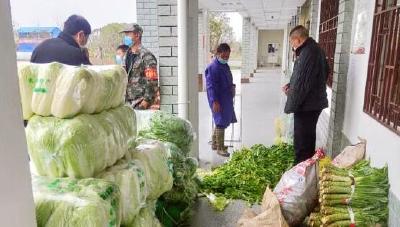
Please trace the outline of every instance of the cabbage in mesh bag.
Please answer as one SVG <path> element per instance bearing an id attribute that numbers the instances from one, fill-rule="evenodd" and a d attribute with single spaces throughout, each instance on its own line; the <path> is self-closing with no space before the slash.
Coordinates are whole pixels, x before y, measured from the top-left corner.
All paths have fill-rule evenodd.
<path id="1" fill-rule="evenodd" d="M 21 63 L 18 66 L 19 85 L 20 91 L 21 101 L 23 113 L 23 118 L 27 120 L 28 119 L 33 115 L 32 107 L 31 107 L 33 92 L 37 79 L 38 70 L 39 68 L 37 64 L 33 64 Z"/>
<path id="2" fill-rule="evenodd" d="M 147 140 L 149 141 L 140 141 L 138 146 L 135 148 L 130 150 L 126 156 L 126 159 L 131 160 L 140 160 L 144 166 L 144 170 L 147 184 L 148 194 L 147 201 L 153 201 L 157 199 L 165 192 L 170 190 L 173 185 L 173 181 L 172 172 L 168 165 L 168 159 L 167 154 L 165 148 L 163 144 L 157 141 Z"/>
<path id="3" fill-rule="evenodd" d="M 59 118 L 69 118 L 81 113 L 98 113 L 105 110 L 116 107 L 124 103 L 124 96 L 127 83 L 127 75 L 124 69 L 120 66 L 115 65 L 105 66 L 71 66 L 58 63 L 40 64 L 19 64 L 19 82 L 24 119 L 29 119 L 34 113 L 43 116 L 55 116 Z"/>
<path id="4" fill-rule="evenodd" d="M 104 110 L 117 107 L 123 103 L 125 98 L 125 94 L 127 82 L 127 75 L 125 69 L 120 66 L 116 65 L 107 65 L 103 66 L 88 66 L 88 69 L 96 72 L 93 74 L 97 85 L 94 92 L 92 92 L 93 96 L 93 103 L 97 105 L 94 106 L 94 111 L 89 109 L 85 109 L 84 113 L 98 113 Z"/>
<path id="5" fill-rule="evenodd" d="M 54 95 L 56 88 L 56 82 L 61 71 L 63 67 L 63 65 L 59 63 L 50 63 L 40 66 L 39 67 L 37 76 L 34 87 L 32 91 L 32 98 L 31 105 L 33 113 L 36 113 L 43 116 L 51 116 L 51 107 L 53 100 Z M 24 78 L 26 77 L 21 77 Z"/>
<path id="6" fill-rule="evenodd" d="M 139 212 L 145 205 L 147 194 L 147 188 L 146 181 L 144 173 L 144 168 L 142 164 L 139 160 L 120 160 L 116 165 L 109 168 L 104 172 L 98 175 L 97 178 L 101 178 L 108 181 L 115 183 L 119 186 L 121 193 L 121 199 L 122 225 L 127 225 L 130 223 L 132 223 L 136 216 Z"/>
<path id="7" fill-rule="evenodd" d="M 65 66 L 58 77 L 55 86 L 55 90 L 53 95 L 53 99 L 51 105 L 51 112 L 47 114 L 41 114 L 41 112 L 35 112 L 40 115 L 47 116 L 52 115 L 61 118 L 66 118 L 75 116 L 78 113 L 82 112 L 82 107 L 87 103 L 91 102 L 93 88 L 97 86 L 96 85 L 93 76 L 94 73 L 83 67 L 69 67 Z"/>
<path id="8" fill-rule="evenodd" d="M 118 186 L 113 183 L 98 179 L 87 179 L 79 180 L 68 178 L 60 178 L 52 179 L 45 177 L 35 177 L 33 180 L 33 191 L 36 210 L 37 227 L 57 227 L 61 226 L 66 227 L 119 227 L 121 222 L 120 205 L 120 192 Z"/>
<path id="9" fill-rule="evenodd" d="M 123 157 L 134 142 L 136 134 L 136 126 L 134 112 L 130 107 L 124 106 L 94 115 L 82 114 L 72 119 L 61 119 L 53 117 L 45 117 L 35 116 L 30 119 L 26 132 L 29 153 L 39 175 L 45 175 L 53 177 L 62 177 L 67 176 L 79 178 L 91 177 L 102 171 L 107 167 L 111 166 L 118 160 Z"/>
<path id="10" fill-rule="evenodd" d="M 185 155 L 189 153 L 191 149 L 191 146 L 195 136 L 191 123 L 188 121 L 168 113 L 161 111 L 157 111 L 152 115 L 150 123 L 150 127 L 148 130 L 144 130 L 139 133 L 140 136 L 147 138 L 154 139 L 166 142 L 170 142 L 176 144 L 182 151 Z"/>
<path id="11" fill-rule="evenodd" d="M 125 227 L 160 227 L 162 226 L 157 218 L 155 214 L 155 204 L 150 203 L 147 207 L 142 209 L 139 214 L 139 215 L 133 220 L 134 221 Z"/>

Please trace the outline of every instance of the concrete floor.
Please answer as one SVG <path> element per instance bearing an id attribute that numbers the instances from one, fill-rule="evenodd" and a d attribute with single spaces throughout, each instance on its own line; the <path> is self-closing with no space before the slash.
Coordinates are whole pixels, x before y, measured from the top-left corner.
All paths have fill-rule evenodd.
<path id="1" fill-rule="evenodd" d="M 248 84 L 240 84 L 240 70 L 233 70 L 234 81 L 237 85 L 237 94 L 235 100 L 235 110 L 237 115 L 238 121 L 233 127 L 229 127 L 226 131 L 226 145 L 231 145 L 230 153 L 243 146 L 251 146 L 258 143 L 269 145 L 273 144 L 274 138 L 274 120 L 278 117 L 281 112 L 280 108 L 280 93 L 281 69 L 260 69 L 255 74 Z M 194 211 L 195 214 L 192 220 L 192 227 L 228 227 L 235 226 L 247 205 L 241 201 L 234 201 L 226 208 L 224 212 L 215 212 L 208 202 L 206 198 L 201 198 L 196 205 Z M 214 153 L 211 149 L 209 142 L 211 138 L 212 126 L 212 119 L 205 92 L 200 92 L 199 97 L 199 146 L 200 150 L 199 155 L 201 167 L 207 169 L 217 166 L 227 161 L 227 158 L 223 158 Z"/>

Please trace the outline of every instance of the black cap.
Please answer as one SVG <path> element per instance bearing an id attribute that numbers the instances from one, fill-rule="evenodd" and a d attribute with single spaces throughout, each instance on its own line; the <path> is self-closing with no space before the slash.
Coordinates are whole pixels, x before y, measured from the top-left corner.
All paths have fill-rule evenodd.
<path id="1" fill-rule="evenodd" d="M 64 25 L 63 32 L 68 34 L 71 35 L 75 35 L 79 32 L 82 31 L 87 35 L 91 34 L 91 27 L 89 23 L 84 17 L 77 15 L 71 15 L 64 23 Z"/>
<path id="2" fill-rule="evenodd" d="M 143 30 L 141 26 L 139 24 L 133 23 L 134 24 L 130 24 L 125 27 L 126 28 L 119 33 L 130 32 L 137 32 L 141 34 L 143 34 Z"/>

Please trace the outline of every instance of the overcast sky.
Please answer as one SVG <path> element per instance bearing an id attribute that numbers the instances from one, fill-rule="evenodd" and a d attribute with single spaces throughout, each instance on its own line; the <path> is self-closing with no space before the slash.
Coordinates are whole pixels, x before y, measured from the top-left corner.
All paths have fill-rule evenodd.
<path id="1" fill-rule="evenodd" d="M 18 27 L 29 26 L 56 26 L 61 27 L 68 16 L 74 14 L 78 14 L 84 16 L 92 26 L 92 28 L 99 28 L 105 25 L 113 22 L 122 23 L 131 23 L 136 22 L 136 0 L 10 0 L 13 21 Z M 236 39 L 241 40 L 242 24 L 242 17 L 237 13 L 227 13 L 228 17 L 230 17 L 230 24 L 233 28 Z"/>
<path id="2" fill-rule="evenodd" d="M 227 13 L 227 15 L 230 19 L 230 26 L 232 27 L 235 34 L 235 38 L 238 40 L 241 40 L 242 38 L 242 23 L 243 25 L 242 16 L 238 13 Z"/>
<path id="3" fill-rule="evenodd" d="M 68 16 L 74 14 L 78 14 L 84 16 L 92 26 L 92 28 L 99 28 L 109 23 L 115 22 L 122 23 L 131 23 L 136 22 L 136 0 L 10 0 L 13 20 L 16 23 L 18 27 L 25 26 L 61 26 Z"/>

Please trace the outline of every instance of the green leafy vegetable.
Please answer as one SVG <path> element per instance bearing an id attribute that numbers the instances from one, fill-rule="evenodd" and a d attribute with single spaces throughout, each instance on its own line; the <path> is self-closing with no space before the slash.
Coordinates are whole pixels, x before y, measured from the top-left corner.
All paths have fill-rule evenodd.
<path id="1" fill-rule="evenodd" d="M 186 225 L 192 213 L 191 209 L 196 200 L 199 188 L 199 184 L 195 174 L 198 164 L 197 159 L 186 157 L 185 153 L 174 144 L 173 143 L 165 142 L 164 144 L 166 148 L 173 174 L 174 181 L 173 188 L 169 191 L 163 194 L 159 201 L 156 213 L 161 222 L 165 227 L 176 226 L 182 226 Z"/>
<path id="2" fill-rule="evenodd" d="M 284 144 L 279 144 L 267 148 L 263 145 L 255 145 L 250 148 L 251 149 L 245 148 L 234 153 L 231 160 L 213 170 L 212 173 L 205 175 L 202 180 L 202 191 L 206 194 L 213 193 L 218 196 L 224 196 L 229 199 L 241 199 L 253 203 L 259 203 L 262 199 L 263 194 L 267 186 L 273 188 L 278 182 L 283 173 L 287 170 L 292 167 L 294 160 L 294 151 L 292 145 Z"/>
<path id="3" fill-rule="evenodd" d="M 363 160 L 350 169 L 343 169 L 336 167 L 329 163 L 324 165 L 320 171 L 320 198 L 319 200 L 321 204 L 320 219 L 323 225 L 341 226 L 354 224 L 358 226 L 374 226 L 378 224 L 386 225 L 388 217 L 388 193 L 389 189 L 388 172 L 387 166 L 381 169 L 371 167 L 368 161 Z M 354 216 L 354 223 L 352 223 L 352 213 Z"/>
<path id="4" fill-rule="evenodd" d="M 117 164 L 109 168 L 104 172 L 97 176 L 97 178 L 101 178 L 108 181 L 112 182 L 119 186 L 121 193 L 121 199 L 122 225 L 127 225 L 130 223 L 132 223 L 136 216 L 139 212 L 141 208 L 145 207 L 146 198 L 148 193 L 143 164 L 138 160 L 120 160 Z"/>
<path id="5" fill-rule="evenodd" d="M 166 142 L 170 142 L 178 146 L 186 156 L 190 151 L 191 147 L 194 137 L 193 129 L 190 122 L 175 116 L 162 111 L 157 111 L 151 117 L 149 129 L 139 132 L 139 136 L 146 138 L 154 139 Z"/>
<path id="6" fill-rule="evenodd" d="M 75 116 L 80 113 L 87 113 L 89 114 L 98 113 L 111 108 L 115 108 L 124 103 L 124 97 L 127 81 L 127 75 L 125 71 L 122 67 L 116 65 L 104 66 L 70 66 L 54 62 L 47 64 L 19 64 L 19 82 L 24 119 L 28 119 L 34 114 L 42 116 L 54 116 L 60 118 L 70 118 Z"/>
<path id="7" fill-rule="evenodd" d="M 138 215 L 133 221 L 133 222 L 127 225 L 124 226 L 129 227 L 161 227 L 161 225 L 155 214 L 155 204 L 149 204 L 149 206 L 145 208 L 141 209 L 140 213 Z"/>
<path id="8" fill-rule="evenodd" d="M 66 178 L 60 178 L 52 179 L 45 177 L 35 177 L 33 180 L 33 186 L 34 198 L 36 209 L 36 216 L 38 227 L 57 227 L 61 226 L 70 227 L 88 227 L 92 226 L 105 227 L 119 227 L 121 222 L 120 205 L 120 192 L 118 186 L 112 183 L 103 180 L 90 178 L 81 180 Z"/>
<path id="9" fill-rule="evenodd" d="M 29 153 L 38 173 L 39 174 L 54 177 L 61 177 L 68 176 L 78 178 L 92 177 L 112 165 L 126 154 L 129 148 L 134 142 L 136 134 L 134 111 L 129 107 L 123 106 L 109 111 L 105 111 L 99 114 L 93 115 L 82 114 L 72 119 L 61 119 L 53 117 L 45 117 L 35 116 L 30 119 L 26 132 Z"/>
<path id="10" fill-rule="evenodd" d="M 23 119 L 28 120 L 33 114 L 32 107 L 31 107 L 33 91 L 35 84 L 37 80 L 38 69 L 38 65 L 34 64 L 20 63 L 18 66 L 19 85 L 20 91 L 21 100 L 23 115 Z"/>
<path id="11" fill-rule="evenodd" d="M 144 172 L 147 184 L 148 192 L 147 200 L 152 201 L 156 200 L 164 193 L 172 189 L 173 183 L 173 178 L 172 173 L 168 165 L 168 158 L 167 153 L 163 144 L 157 141 L 147 140 L 149 141 L 141 141 L 139 145 L 135 148 L 130 150 L 126 156 L 126 160 L 138 160 L 142 163 L 144 168 Z"/>
<path id="12" fill-rule="evenodd" d="M 226 198 L 222 196 L 215 196 L 215 195 L 211 193 L 212 194 L 207 195 L 207 199 L 208 198 L 210 202 L 217 211 L 223 211 L 229 203 L 229 200 Z"/>
<path id="13" fill-rule="evenodd" d="M 139 135 L 141 137 L 163 141 L 165 145 L 168 155 L 168 165 L 173 174 L 173 185 L 172 189 L 162 195 L 159 201 L 160 205 L 157 210 L 157 215 L 160 219 L 163 225 L 167 227 L 185 225 L 190 216 L 192 207 L 197 197 L 199 184 L 195 174 L 198 164 L 197 160 L 192 158 L 188 157 L 194 137 L 194 133 L 190 122 L 170 114 L 160 111 L 153 112 L 143 111 L 138 114 L 138 124 L 140 128 Z M 146 123 L 150 118 L 150 124 Z M 170 216 L 174 216 L 171 220 Z"/>

